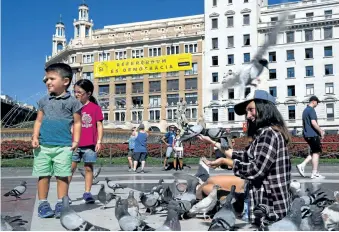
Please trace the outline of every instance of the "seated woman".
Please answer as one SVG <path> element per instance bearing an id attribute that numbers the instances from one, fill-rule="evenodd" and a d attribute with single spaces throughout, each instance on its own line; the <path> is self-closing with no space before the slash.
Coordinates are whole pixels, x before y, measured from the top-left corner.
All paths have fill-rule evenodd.
<path id="1" fill-rule="evenodd" d="M 275 99 L 268 92 L 261 90 L 255 90 L 247 100 L 234 106 L 235 112 L 239 115 L 246 115 L 248 123 L 248 135 L 254 138 L 252 142 L 244 151 L 235 151 L 231 149 L 224 151 L 227 158 L 221 158 L 214 161 L 203 161 L 210 167 L 217 167 L 221 165 L 233 166 L 233 171 L 235 176 L 214 177 L 202 185 L 202 193 L 207 194 L 211 191 L 210 183 L 217 184 L 228 190 L 233 184 L 237 186 L 238 191 L 244 188 L 244 180 L 248 180 L 249 200 L 250 207 L 249 218 L 251 223 L 258 225 L 280 220 L 285 217 L 290 207 L 291 199 L 289 191 L 291 176 L 291 166 L 290 157 L 288 153 L 287 146 L 290 139 L 289 133 L 282 117 L 275 105 Z M 199 135 L 200 139 L 210 143 L 220 149 L 220 144 L 212 140 L 206 136 Z M 266 212 L 259 213 L 257 209 L 261 209 Z"/>

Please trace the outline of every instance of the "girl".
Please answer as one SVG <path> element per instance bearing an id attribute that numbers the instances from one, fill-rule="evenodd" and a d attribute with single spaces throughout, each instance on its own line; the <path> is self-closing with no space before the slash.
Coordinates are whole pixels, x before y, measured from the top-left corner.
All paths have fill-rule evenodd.
<path id="1" fill-rule="evenodd" d="M 79 143 L 79 148 L 73 153 L 72 162 L 72 175 L 76 169 L 78 163 L 83 159 L 84 163 L 85 175 L 85 191 L 83 197 L 85 203 L 94 203 L 95 201 L 91 193 L 90 193 L 92 185 L 93 179 L 93 165 L 96 161 L 97 157 L 97 152 L 99 152 L 102 148 L 101 144 L 103 136 L 103 115 L 100 107 L 97 103 L 96 99 L 92 96 L 94 88 L 93 83 L 89 80 L 85 79 L 81 79 L 75 83 L 74 87 L 74 91 L 76 98 L 83 104 L 82 113 L 81 111 L 82 118 L 82 122 L 81 137 Z M 70 176 L 68 181 L 71 182 L 72 176 Z"/>
<path id="2" fill-rule="evenodd" d="M 177 129 L 176 132 L 176 136 L 173 141 L 173 145 L 172 146 L 175 152 L 174 155 L 174 167 L 177 171 L 178 170 L 177 161 L 177 159 L 179 159 L 179 163 L 180 169 L 181 171 L 183 168 L 183 146 L 181 141 L 180 140 L 180 129 Z"/>

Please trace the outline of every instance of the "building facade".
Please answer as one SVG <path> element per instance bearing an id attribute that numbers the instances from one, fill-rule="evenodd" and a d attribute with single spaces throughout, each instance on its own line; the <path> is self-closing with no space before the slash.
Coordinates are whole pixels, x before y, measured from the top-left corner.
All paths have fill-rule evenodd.
<path id="1" fill-rule="evenodd" d="M 56 23 L 56 33 L 53 37 L 53 45 L 52 56 L 47 57 L 46 66 L 53 63 L 60 62 L 68 63 L 74 70 L 73 83 L 82 78 L 86 78 L 92 80 L 95 86 L 95 96 L 102 108 L 105 120 L 104 125 L 108 128 L 116 128 L 129 129 L 142 123 L 151 130 L 165 132 L 169 125 L 176 124 L 175 120 L 176 104 L 182 96 L 188 104 L 186 115 L 191 124 L 195 124 L 199 116 L 203 113 L 202 100 L 202 83 L 204 24 L 204 15 L 199 15 L 116 25 L 106 26 L 102 29 L 93 30 L 94 21 L 89 19 L 89 7 L 85 4 L 80 4 L 79 9 L 78 19 L 74 21 L 74 36 L 67 45 L 65 41 L 65 25 L 61 22 Z M 163 72 L 147 74 L 141 74 L 95 78 L 94 74 L 94 62 L 101 61 L 120 60 L 133 58 L 154 57 L 171 55 L 191 52 L 192 56 L 192 70 L 169 72 Z"/>
<path id="2" fill-rule="evenodd" d="M 339 127 L 339 58 L 338 54 L 339 50 L 339 0 L 323 0 L 301 1 L 268 6 L 267 0 L 241 0 L 237 1 L 205 0 L 205 60 L 203 84 L 206 88 L 203 92 L 204 114 L 209 127 L 224 127 L 231 128 L 235 131 L 241 131 L 245 118 L 235 114 L 233 109 L 234 105 L 242 100 L 254 87 L 247 88 L 244 93 L 239 93 L 237 87 L 230 86 L 220 91 L 215 90 L 221 87 L 222 78 L 227 78 L 228 73 L 235 72 L 250 62 L 251 58 L 265 41 L 269 32 L 284 11 L 290 12 L 284 30 L 279 34 L 276 45 L 270 47 L 264 57 L 269 61 L 269 70 L 265 69 L 261 77 L 260 89 L 265 89 L 277 98 L 277 106 L 287 123 L 290 130 L 296 129 L 300 131 L 302 127 L 302 112 L 308 103 L 309 96 L 316 95 L 322 101 L 316 109 L 319 125 L 329 133 L 338 133 Z"/>

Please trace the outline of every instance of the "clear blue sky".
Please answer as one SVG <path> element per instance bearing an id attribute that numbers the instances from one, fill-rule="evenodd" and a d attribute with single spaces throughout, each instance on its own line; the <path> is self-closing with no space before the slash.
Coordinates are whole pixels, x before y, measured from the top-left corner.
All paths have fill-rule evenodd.
<path id="1" fill-rule="evenodd" d="M 50 55 L 52 48 L 52 36 L 55 31 L 55 24 L 59 19 L 59 15 L 62 14 L 62 19 L 65 24 L 67 40 L 73 35 L 74 31 L 72 23 L 74 18 L 78 17 L 78 5 L 82 3 L 82 0 L 35 0 L 31 1 L 27 0 L 6 0 L 1 1 L 2 43 L 2 74 L 1 93 L 17 97 L 17 100 L 33 104 L 40 98 L 39 92 L 47 91 L 42 81 L 44 74 L 44 64 L 46 55 Z M 90 8 L 90 18 L 94 20 L 94 29 L 101 28 L 106 25 L 125 23 L 165 18 L 185 16 L 197 14 L 203 14 L 204 0 L 124 0 L 120 1 L 116 0 L 85 0 Z M 281 0 L 269 0 L 269 4 L 275 4 L 281 2 Z"/>

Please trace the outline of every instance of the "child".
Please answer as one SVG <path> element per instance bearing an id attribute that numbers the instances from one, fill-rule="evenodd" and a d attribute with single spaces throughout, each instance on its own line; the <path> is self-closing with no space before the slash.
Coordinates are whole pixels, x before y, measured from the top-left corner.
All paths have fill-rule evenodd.
<path id="1" fill-rule="evenodd" d="M 137 168 L 138 162 L 142 161 L 141 162 L 141 164 L 142 170 L 141 168 L 141 173 L 144 173 L 145 161 L 146 163 L 147 155 L 147 140 L 148 134 L 145 130 L 145 128 L 144 124 L 140 124 L 139 127 L 139 131 L 140 132 L 136 133 L 135 143 L 133 156 L 134 162 L 133 172 L 134 171 L 135 173 Z"/>
<path id="2" fill-rule="evenodd" d="M 183 146 L 181 141 L 180 140 L 180 133 L 181 133 L 180 129 L 177 129 L 176 132 L 176 136 L 173 141 L 173 149 L 175 153 L 174 154 L 174 162 L 173 164 L 175 169 L 178 170 L 177 161 L 177 159 L 179 159 L 179 163 L 180 169 L 181 171 L 183 168 Z"/>
<path id="3" fill-rule="evenodd" d="M 83 199 L 86 204 L 93 203 L 95 202 L 95 200 L 90 192 L 91 190 L 93 179 L 93 165 L 96 161 L 97 157 L 97 152 L 101 151 L 101 144 L 103 136 L 103 115 L 100 106 L 97 105 L 96 99 L 92 96 L 94 88 L 93 84 L 90 80 L 86 79 L 81 79 L 75 83 L 74 88 L 74 92 L 76 97 L 83 105 L 81 113 L 82 116 L 81 121 L 82 119 L 81 137 L 79 143 L 79 147 L 74 153 L 72 159 L 72 176 L 76 168 L 78 163 L 83 159 L 84 163 L 85 175 L 85 191 L 83 195 Z M 71 181 L 72 177 L 71 175 L 68 180 Z"/>
<path id="4" fill-rule="evenodd" d="M 132 129 L 132 133 L 129 139 L 128 140 L 128 149 L 129 147 L 128 156 L 129 172 L 132 171 L 133 166 L 133 162 L 132 158 L 135 144 L 136 134 L 136 127 L 133 127 Z"/>
<path id="5" fill-rule="evenodd" d="M 72 70 L 69 65 L 61 63 L 57 63 L 49 66 L 45 69 L 46 74 L 44 81 L 47 87 L 49 94 L 38 101 L 38 112 L 33 131 L 32 140 L 32 144 L 34 155 L 33 176 L 39 176 L 38 187 L 38 195 L 39 201 L 38 212 L 38 216 L 42 218 L 53 217 L 59 218 L 62 210 L 62 198 L 68 195 L 68 187 L 69 185 L 68 178 L 71 174 L 72 152 L 77 149 L 80 137 L 81 129 L 81 112 L 82 104 L 73 97 L 67 90 L 71 83 L 72 79 Z M 57 193 L 58 201 L 55 207 L 55 213 L 51 208 L 47 200 L 50 178 L 55 174 L 57 181 Z M 72 140 L 71 127 L 73 123 L 73 140 Z"/>

